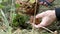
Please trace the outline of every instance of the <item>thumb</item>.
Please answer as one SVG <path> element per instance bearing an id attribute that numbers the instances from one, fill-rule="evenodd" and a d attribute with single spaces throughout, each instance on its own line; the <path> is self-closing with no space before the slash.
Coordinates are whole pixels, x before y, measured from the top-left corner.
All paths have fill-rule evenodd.
<path id="1" fill-rule="evenodd" d="M 32 24 L 33 27 L 38 28 L 42 27 L 42 26 L 34 24 Z"/>

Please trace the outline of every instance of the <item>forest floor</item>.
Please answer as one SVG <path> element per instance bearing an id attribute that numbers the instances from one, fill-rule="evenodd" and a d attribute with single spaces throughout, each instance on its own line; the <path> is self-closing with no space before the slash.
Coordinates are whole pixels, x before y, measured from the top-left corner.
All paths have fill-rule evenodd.
<path id="1" fill-rule="evenodd" d="M 13 34 L 53 34 L 46 30 L 40 30 L 40 29 L 20 29 L 20 27 L 15 30 L 12 27 L 10 28 L 10 27 L 8 27 L 8 24 L 10 25 L 7 21 L 7 20 L 5 20 L 6 23 L 3 24 L 6 24 L 7 27 L 9 28 L 7 28 L 5 26 L 1 26 L 1 23 L 0 23 L 0 27 L 2 27 L 2 28 L 0 28 L 0 34 L 3 33 L 3 30 L 4 30 L 4 33 L 6 32 L 6 30 L 8 30 L 8 32 L 13 33 Z M 53 6 L 49 6 L 50 7 L 42 6 L 41 4 L 39 8 L 39 13 L 40 13 L 47 10 L 51 10 L 51 9 L 59 8 L 60 7 L 60 0 L 56 0 L 53 2 Z M 60 32 L 60 25 L 59 26 L 57 26 L 59 24 L 59 22 L 56 22 L 50 26 L 51 26 L 47 27 L 48 29 L 56 29 L 56 30 L 59 30 L 59 32 Z M 2 13 L 5 19 L 6 19 L 2 11 Z M 12 10 L 15 10 L 13 9 L 14 7 L 12 6 Z M 10 29 L 13 29 L 12 32 L 11 31 Z M 13 12 L 9 13 L 12 14 Z M 8 15 L 10 17 L 11 15 Z M 7 29 L 5 30 L 5 28 Z M 1 19 L 0 19 L 1 22 Z M 10 18 L 10 19 L 12 19 Z M 2 29 L 4 29 L 2 30 Z M 9 7 L 9 6 L 8 6 Z M 11 9 L 10 9 L 11 10 Z M 8 11 L 8 10 L 7 10 Z M 1 17 L 1 16 L 0 16 Z M 2 17 L 3 18 L 3 17 Z M 2 32 L 1 32 L 2 31 Z M 60 34 L 60 33 L 59 34 Z"/>
<path id="2" fill-rule="evenodd" d="M 34 32 L 31 31 L 33 30 L 25 30 L 27 29 L 20 30 L 19 28 L 14 32 L 20 32 L 22 34 L 33 34 L 31 33 L 38 34 L 50 34 L 52 33 L 45 31 L 47 30 L 37 31 L 39 30 L 34 30 Z M 50 7 L 40 6 L 40 8 L 39 12 L 51 9 L 54 9 L 60 7 L 60 0 L 56 0 L 53 2 L 53 6 Z M 53 25 L 52 27 L 54 27 Z M 56 28 L 56 27 L 55 26 L 55 28 Z"/>

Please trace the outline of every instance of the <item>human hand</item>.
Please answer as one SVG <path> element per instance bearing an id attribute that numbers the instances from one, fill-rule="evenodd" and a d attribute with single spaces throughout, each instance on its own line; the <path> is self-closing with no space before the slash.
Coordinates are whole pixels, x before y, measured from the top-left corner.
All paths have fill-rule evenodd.
<path id="1" fill-rule="evenodd" d="M 33 26 L 37 28 L 44 27 L 48 26 L 48 25 L 52 24 L 52 22 L 56 20 L 55 10 L 48 10 L 46 11 L 36 15 L 36 18 L 38 18 L 42 19 L 41 23 L 40 23 L 37 25 L 32 23 Z"/>
<path id="2" fill-rule="evenodd" d="M 55 0 L 38 0 L 39 4 L 42 5 L 47 6 L 51 6 L 52 4 L 51 3 Z"/>

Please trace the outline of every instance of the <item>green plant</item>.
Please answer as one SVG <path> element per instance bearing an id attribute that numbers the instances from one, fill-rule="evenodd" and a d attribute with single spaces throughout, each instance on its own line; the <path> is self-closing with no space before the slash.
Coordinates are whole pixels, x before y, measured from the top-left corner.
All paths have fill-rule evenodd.
<path id="1" fill-rule="evenodd" d="M 30 25 L 26 23 L 29 19 L 29 17 L 25 15 L 16 14 L 14 18 L 13 19 L 12 26 L 16 27 L 20 27 L 24 29 L 24 28 L 28 28 Z"/>

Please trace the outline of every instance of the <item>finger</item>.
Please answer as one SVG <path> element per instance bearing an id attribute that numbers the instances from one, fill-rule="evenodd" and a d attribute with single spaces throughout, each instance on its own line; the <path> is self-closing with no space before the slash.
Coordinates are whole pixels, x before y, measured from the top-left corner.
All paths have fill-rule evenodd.
<path id="1" fill-rule="evenodd" d="M 37 13 L 36 18 L 43 18 L 45 13 L 44 11 L 43 13 L 38 14 Z"/>
<path id="2" fill-rule="evenodd" d="M 44 1 L 44 5 L 47 5 L 46 1 L 45 3 Z"/>
<path id="3" fill-rule="evenodd" d="M 43 5 L 47 7 L 48 5 L 45 1 Z"/>
<path id="4" fill-rule="evenodd" d="M 43 2 L 39 2 L 40 5 L 43 5 Z"/>
<path id="5" fill-rule="evenodd" d="M 32 23 L 32 26 L 36 28 L 40 28 L 42 26 L 37 25 Z"/>
<path id="6" fill-rule="evenodd" d="M 40 28 L 41 26 L 44 27 L 45 25 L 45 27 L 51 24 L 52 22 L 52 21 L 49 17 L 45 17 L 41 20 L 43 21 L 39 24 Z"/>

